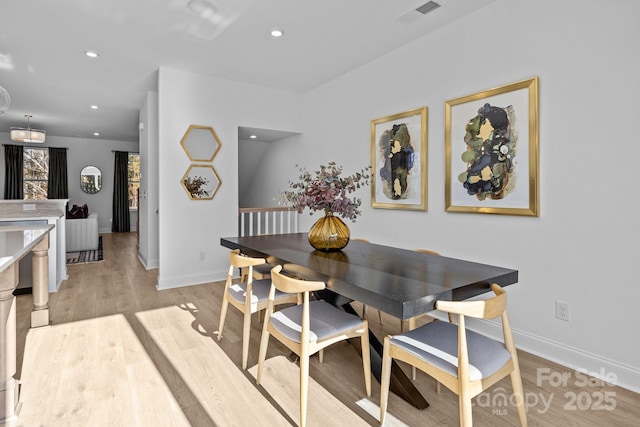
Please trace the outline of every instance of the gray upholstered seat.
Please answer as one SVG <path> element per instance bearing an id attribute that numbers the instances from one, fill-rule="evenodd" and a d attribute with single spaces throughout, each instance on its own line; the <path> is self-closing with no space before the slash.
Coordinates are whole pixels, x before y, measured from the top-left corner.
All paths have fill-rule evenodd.
<path id="1" fill-rule="evenodd" d="M 309 303 L 310 319 L 310 323 L 309 342 L 322 341 L 354 329 L 362 325 L 362 320 L 358 317 L 337 308 L 323 301 L 312 301 Z M 271 317 L 272 326 L 289 339 L 296 342 L 301 342 L 302 320 L 302 313 L 303 305 L 298 305 L 289 307 L 276 312 Z"/>
<path id="2" fill-rule="evenodd" d="M 262 265 L 256 266 L 254 268 L 254 273 L 257 277 L 257 275 L 261 275 L 265 278 L 270 277 L 270 272 L 273 267 L 273 266 L 267 263 Z"/>
<path id="3" fill-rule="evenodd" d="M 456 377 L 458 373 L 458 326 L 447 322 L 435 321 L 413 330 L 391 338 L 391 343 L 419 357 Z M 489 376 L 495 373 L 510 360 L 511 355 L 503 343 L 494 340 L 490 338 L 467 329 L 467 340 L 469 359 L 469 372 L 471 381 L 475 381 Z"/>

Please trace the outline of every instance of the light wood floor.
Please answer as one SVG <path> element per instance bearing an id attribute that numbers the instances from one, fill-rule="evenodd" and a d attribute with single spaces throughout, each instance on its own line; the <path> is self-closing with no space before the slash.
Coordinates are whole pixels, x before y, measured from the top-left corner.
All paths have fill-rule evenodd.
<path id="1" fill-rule="evenodd" d="M 271 339 L 263 385 L 254 385 L 260 332 L 259 318 L 254 316 L 248 371 L 241 371 L 241 316 L 230 306 L 222 342 L 216 340 L 223 282 L 162 291 L 155 290 L 157 271 L 145 271 L 137 260 L 134 233 L 116 233 L 103 235 L 104 262 L 69 266 L 69 278 L 50 299 L 52 326 L 28 330 L 31 295 L 17 297 L 18 333 L 18 377 L 21 384 L 21 406 L 18 421 L 9 425 L 30 426 L 294 426 L 298 419 L 298 369 L 287 357 L 288 352 Z M 528 418 L 530 426 L 637 426 L 640 419 L 640 396 L 618 387 L 606 385 L 577 386 L 574 371 L 521 351 L 520 360 L 525 391 L 529 403 Z M 374 379 L 371 399 L 365 399 L 360 357 L 349 343 L 339 343 L 325 351 L 324 364 L 319 364 L 316 356 L 311 362 L 308 421 L 310 426 L 376 426 L 380 387 Z M 432 380 L 419 372 L 416 384 L 432 406 L 424 410 L 417 410 L 392 394 L 390 398 L 388 426 L 458 426 L 457 397 L 444 388 L 437 394 Z M 519 425 L 514 405 L 502 400 L 510 396 L 510 383 L 504 379 L 488 393 L 476 397 L 473 412 L 475 424 L 481 426 L 502 426 Z M 378 336 L 399 330 L 399 321 L 387 316 L 382 327 L 373 315 L 369 322 Z M 555 386 L 539 376 L 544 368 L 552 376 L 572 374 L 566 386 Z"/>

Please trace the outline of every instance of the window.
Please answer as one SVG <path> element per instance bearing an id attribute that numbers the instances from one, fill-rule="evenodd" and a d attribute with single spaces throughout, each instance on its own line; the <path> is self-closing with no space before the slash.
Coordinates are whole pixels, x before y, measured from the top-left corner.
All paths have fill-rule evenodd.
<path id="1" fill-rule="evenodd" d="M 49 153 L 47 148 L 41 148 L 23 147 L 23 183 L 24 199 L 40 200 L 47 199 L 48 185 L 49 161 Z"/>
<path id="2" fill-rule="evenodd" d="M 140 176 L 140 158 L 139 154 L 133 153 L 128 153 L 128 189 L 129 209 L 138 209 L 138 196 Z"/>

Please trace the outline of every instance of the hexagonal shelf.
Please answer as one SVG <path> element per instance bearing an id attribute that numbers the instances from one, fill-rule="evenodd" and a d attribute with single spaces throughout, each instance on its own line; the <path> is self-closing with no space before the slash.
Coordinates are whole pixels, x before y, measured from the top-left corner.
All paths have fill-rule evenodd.
<path id="1" fill-rule="evenodd" d="M 215 132 L 212 127 L 192 125 L 191 124 L 180 142 L 180 143 L 191 161 L 203 161 L 208 162 L 212 161 L 219 150 L 221 146 L 221 144 Z"/>
<path id="2" fill-rule="evenodd" d="M 212 165 L 195 165 L 191 165 L 181 180 L 181 184 L 187 193 L 190 199 L 195 200 L 211 200 L 219 189 L 221 182 Z"/>

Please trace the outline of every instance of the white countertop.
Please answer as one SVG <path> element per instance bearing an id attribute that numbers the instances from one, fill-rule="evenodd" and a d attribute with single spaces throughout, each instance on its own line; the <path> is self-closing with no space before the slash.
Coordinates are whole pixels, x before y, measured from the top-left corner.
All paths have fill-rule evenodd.
<path id="1" fill-rule="evenodd" d="M 51 225 L 29 226 L 10 226 L 0 227 L 0 272 L 4 271 L 15 262 L 19 260 L 24 256 L 50 232 L 56 226 Z"/>
<path id="2" fill-rule="evenodd" d="M 0 200 L 0 221 L 13 221 L 36 220 L 44 219 L 47 220 L 60 218 L 65 216 L 66 208 L 68 199 L 48 199 L 46 200 Z"/>

